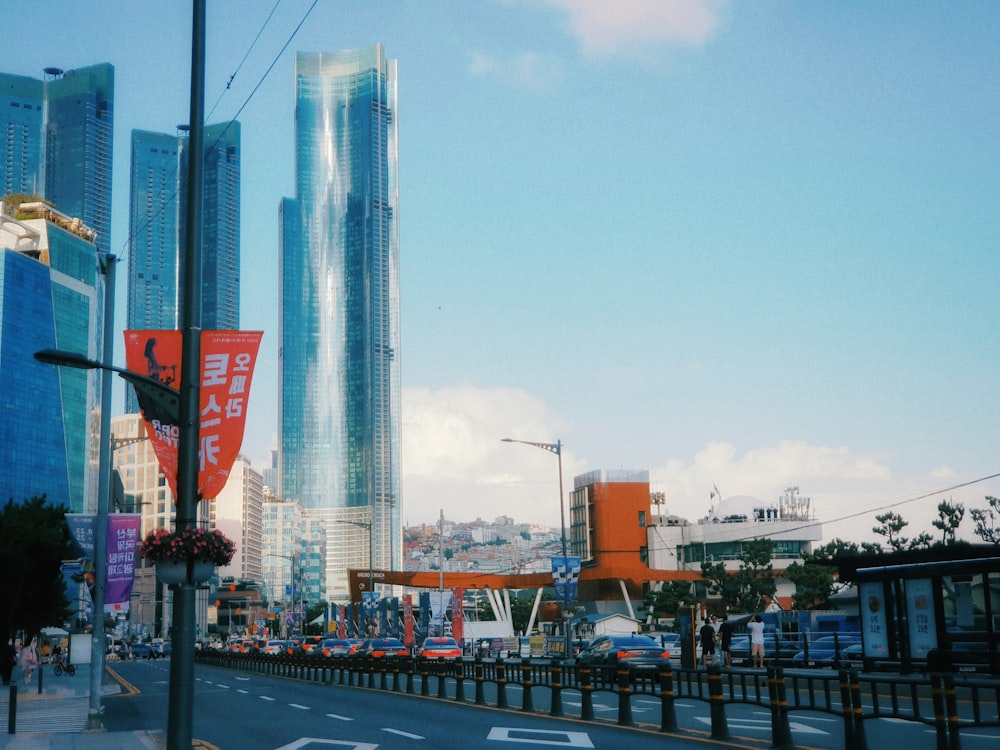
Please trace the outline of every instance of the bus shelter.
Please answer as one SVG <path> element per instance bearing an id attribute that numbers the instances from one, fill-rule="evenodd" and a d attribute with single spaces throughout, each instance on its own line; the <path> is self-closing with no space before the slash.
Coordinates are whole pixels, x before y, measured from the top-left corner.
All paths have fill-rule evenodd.
<path id="1" fill-rule="evenodd" d="M 883 669 L 947 671 L 958 670 L 1000 672 L 1000 545 L 956 544 L 925 549 L 870 555 L 839 556 L 832 561 L 838 568 L 841 581 L 852 581 L 857 585 L 864 661 L 866 669 Z"/>

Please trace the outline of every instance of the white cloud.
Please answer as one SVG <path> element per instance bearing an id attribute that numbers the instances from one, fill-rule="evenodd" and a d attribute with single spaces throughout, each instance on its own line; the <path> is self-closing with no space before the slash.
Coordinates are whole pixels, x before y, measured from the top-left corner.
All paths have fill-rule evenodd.
<path id="1" fill-rule="evenodd" d="M 563 79 L 563 65 L 553 56 L 531 52 L 527 52 L 500 57 L 477 52 L 471 55 L 468 70 L 473 76 L 484 78 L 497 78 L 506 85 L 514 88 L 538 92 L 551 91 Z"/>
<path id="2" fill-rule="evenodd" d="M 635 55 L 637 45 L 668 45 L 700 46 L 707 42 L 717 31 L 727 0 L 548 0 L 549 4 L 564 10 L 568 15 L 569 30 L 579 42 L 585 55 L 592 56 Z"/>

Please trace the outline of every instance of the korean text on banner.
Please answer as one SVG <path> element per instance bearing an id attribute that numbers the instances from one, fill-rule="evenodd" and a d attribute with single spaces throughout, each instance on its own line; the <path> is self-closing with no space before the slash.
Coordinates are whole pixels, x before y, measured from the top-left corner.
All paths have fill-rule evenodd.
<path id="1" fill-rule="evenodd" d="M 199 444 L 199 496 L 213 499 L 224 487 L 233 464 L 241 448 L 252 376 L 262 331 L 202 331 L 201 336 L 201 362 Z M 172 389 L 178 387 L 181 361 L 182 333 L 175 330 L 125 331 L 126 362 L 129 370 L 155 379 Z M 170 423 L 162 414 L 143 403 L 142 395 L 137 393 L 147 430 L 162 470 L 175 497 L 178 454 L 179 425 Z"/>

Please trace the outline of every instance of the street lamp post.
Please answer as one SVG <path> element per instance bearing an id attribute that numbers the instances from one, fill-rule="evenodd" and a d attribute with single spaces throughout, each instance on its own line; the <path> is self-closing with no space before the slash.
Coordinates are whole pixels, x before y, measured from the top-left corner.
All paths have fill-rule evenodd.
<path id="1" fill-rule="evenodd" d="M 559 488 L 559 499 L 561 542 L 561 548 L 564 564 L 568 567 L 569 562 L 568 557 L 563 488 L 563 477 L 561 453 L 562 445 L 560 439 L 553 443 L 548 443 L 520 440 L 509 438 L 502 438 L 502 442 L 525 444 L 545 450 L 556 455 L 558 462 Z M 571 641 L 569 616 L 569 593 L 568 588 L 564 587 L 564 598 L 563 605 L 565 622 L 564 627 L 565 644 L 564 649 L 564 657 L 568 658 L 571 654 Z"/>
<path id="2" fill-rule="evenodd" d="M 373 560 L 373 522 L 355 521 L 351 520 L 337 519 L 337 523 L 347 524 L 367 529 L 369 538 L 368 564 L 368 592 L 374 593 Z M 371 624 L 370 618 L 364 605 L 363 594 L 361 605 L 366 617 L 366 637 L 371 637 L 373 634 L 369 632 Z"/>
<path id="3" fill-rule="evenodd" d="M 94 545 L 95 583 L 93 600 L 94 618 L 92 637 L 90 706 L 88 723 L 93 729 L 101 726 L 101 681 L 103 676 L 106 645 L 104 629 L 104 602 L 106 581 L 107 527 L 111 488 L 110 386 L 106 378 L 102 388 L 102 412 L 99 461 L 99 487 Z M 92 360 L 77 353 L 46 349 L 35 353 L 34 358 L 42 363 L 87 370 L 100 369 L 106 374 L 117 373 L 145 397 L 151 409 L 161 410 L 164 415 L 173 414 L 175 423 L 179 400 L 178 393 L 159 381 L 128 370 Z"/>

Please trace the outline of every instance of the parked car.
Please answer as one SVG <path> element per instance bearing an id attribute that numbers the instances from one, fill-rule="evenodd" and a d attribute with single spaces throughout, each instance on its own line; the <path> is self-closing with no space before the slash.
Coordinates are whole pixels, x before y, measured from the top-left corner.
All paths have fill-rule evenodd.
<path id="1" fill-rule="evenodd" d="M 418 651 L 419 656 L 426 659 L 432 659 L 453 660 L 461 658 L 462 654 L 461 647 L 454 638 L 442 636 L 427 637 Z"/>
<path id="2" fill-rule="evenodd" d="M 377 638 L 365 640 L 358 650 L 357 654 L 361 656 L 368 656 L 374 658 L 396 658 L 409 656 L 409 651 L 405 645 L 397 638 Z"/>
<path id="3" fill-rule="evenodd" d="M 287 641 L 274 639 L 275 640 L 268 640 L 261 650 L 262 653 L 268 655 L 277 655 L 288 653 L 289 645 Z"/>
<path id="4" fill-rule="evenodd" d="M 860 639 L 856 636 L 838 634 L 837 636 L 824 636 L 817 639 L 808 644 L 808 653 L 804 649 L 793 655 L 793 662 L 798 666 L 832 666 L 842 659 L 844 650 L 850 646 L 861 643 Z"/>
<path id="5" fill-rule="evenodd" d="M 766 660 L 791 660 L 802 648 L 802 642 L 796 638 L 782 635 L 775 636 L 773 631 L 764 635 L 764 654 Z M 750 639 L 748 635 L 740 635 L 733 638 L 730 645 L 730 657 L 733 664 L 739 664 L 750 661 Z"/>
<path id="6" fill-rule="evenodd" d="M 323 640 L 323 636 L 306 636 L 300 640 L 299 647 L 299 651 L 304 654 L 311 655 L 316 655 L 319 653 L 321 644 Z"/>
<path id="7" fill-rule="evenodd" d="M 133 659 L 146 658 L 156 658 L 160 655 L 147 643 L 138 642 L 131 644 L 131 654 Z"/>
<path id="8" fill-rule="evenodd" d="M 355 654 L 362 643 L 362 639 L 350 639 L 328 638 L 322 641 L 318 650 L 313 652 L 326 657 L 341 658 L 351 656 Z"/>
<path id="9" fill-rule="evenodd" d="M 602 635 L 594 639 L 587 648 L 578 654 L 576 663 L 586 666 L 625 666 L 631 669 L 642 670 L 656 670 L 663 666 L 669 665 L 670 651 L 648 636 L 642 635 Z"/>

